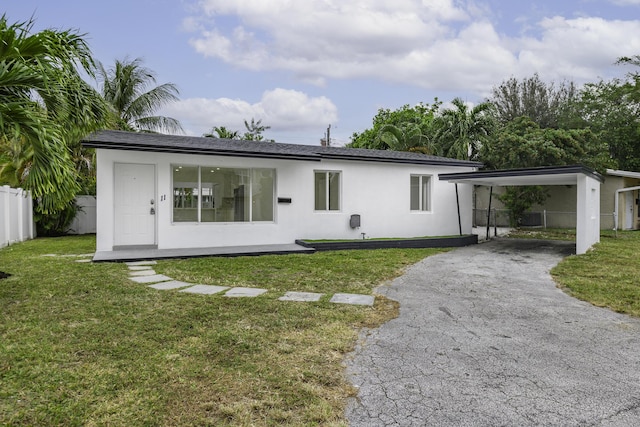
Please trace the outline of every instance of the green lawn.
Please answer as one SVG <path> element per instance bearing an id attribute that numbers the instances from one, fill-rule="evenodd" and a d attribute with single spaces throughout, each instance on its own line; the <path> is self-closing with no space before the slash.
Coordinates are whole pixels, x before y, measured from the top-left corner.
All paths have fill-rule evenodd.
<path id="1" fill-rule="evenodd" d="M 285 291 L 343 292 L 370 293 L 374 287 L 402 273 L 403 268 L 442 249 L 406 249 L 321 252 L 311 255 L 217 258 L 162 261 L 154 269 L 173 278 L 196 283 L 267 288 L 271 292 L 254 299 L 232 299 L 217 295 L 194 295 L 170 291 L 158 291 L 130 281 L 124 263 L 76 263 L 73 256 L 42 256 L 48 254 L 69 255 L 93 252 L 96 241 L 91 237 L 67 237 L 35 240 L 0 249 L 0 270 L 12 275 L 0 281 L 0 425 L 110 425 L 114 426 L 149 425 L 344 425 L 343 412 L 346 398 L 354 393 L 343 374 L 343 357 L 352 350 L 360 327 L 374 327 L 397 315 L 397 304 L 378 296 L 374 308 L 331 304 L 326 297 L 318 303 L 281 302 L 276 299 Z M 559 285 L 576 297 L 635 316 L 640 316 L 640 232 L 621 232 L 604 234 L 601 243 L 585 255 L 568 257 L 551 271 Z M 568 232 L 547 230 L 542 237 L 557 238 Z"/>
<path id="2" fill-rule="evenodd" d="M 569 294 L 598 306 L 607 307 L 618 312 L 640 317 L 640 232 L 636 231 L 616 232 L 608 231 L 601 234 L 601 242 L 595 245 L 594 249 L 582 255 L 568 257 L 551 271 L 556 282 Z"/>
<path id="3" fill-rule="evenodd" d="M 371 294 L 373 288 L 402 273 L 403 268 L 442 249 L 407 249 L 322 252 L 311 255 L 295 255 L 160 261 L 154 270 L 174 278 L 195 283 L 266 288 L 271 291 L 257 298 L 232 299 L 217 295 L 198 295 L 156 290 L 129 280 L 127 267 L 120 263 L 78 263 L 73 256 L 50 257 L 45 254 L 67 255 L 93 253 L 96 239 L 84 236 L 30 240 L 0 250 L 0 270 L 12 274 L 0 282 L 0 425 L 118 425 L 344 425 L 343 412 L 347 397 L 355 393 L 344 377 L 343 356 L 353 349 L 359 328 L 376 326 L 397 315 L 397 304 L 378 296 L 374 308 L 328 303 L 328 296 L 317 303 L 278 302 L 284 291 L 347 292 Z"/>

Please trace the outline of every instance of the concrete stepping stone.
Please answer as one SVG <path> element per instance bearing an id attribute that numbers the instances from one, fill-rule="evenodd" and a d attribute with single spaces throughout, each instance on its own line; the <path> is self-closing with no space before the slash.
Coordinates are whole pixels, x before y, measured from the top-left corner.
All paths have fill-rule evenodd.
<path id="1" fill-rule="evenodd" d="M 267 292 L 267 289 L 253 288 L 239 287 L 235 287 L 228 291 L 225 295 L 227 297 L 254 297 L 258 296 Z"/>
<path id="2" fill-rule="evenodd" d="M 320 293 L 304 292 L 300 292 L 290 291 L 285 293 L 284 297 L 277 298 L 281 301 L 293 301 L 310 302 L 314 302 L 319 301 L 324 294 Z"/>
<path id="3" fill-rule="evenodd" d="M 149 285 L 149 287 L 159 290 L 170 290 L 187 287 L 192 286 L 194 285 L 190 283 L 173 280 L 169 281 L 167 281 Z"/>
<path id="4" fill-rule="evenodd" d="M 148 265 L 150 266 L 144 265 L 146 266 L 128 266 L 129 270 L 134 271 L 151 270 L 152 268 L 152 266 Z"/>
<path id="5" fill-rule="evenodd" d="M 148 276 L 134 277 L 130 277 L 130 280 L 134 281 L 138 283 L 152 283 L 163 282 L 173 280 L 173 279 L 164 275 L 159 274 L 155 274 L 155 275 Z"/>
<path id="6" fill-rule="evenodd" d="M 330 300 L 330 302 L 337 303 L 345 304 L 364 305 L 373 306 L 375 297 L 370 295 L 352 294 L 340 293 L 336 293 Z"/>
<path id="7" fill-rule="evenodd" d="M 153 265 L 157 264 L 157 262 L 152 260 L 148 261 L 142 261 L 128 262 L 124 263 L 128 266 L 140 266 Z"/>
<path id="8" fill-rule="evenodd" d="M 199 294 L 213 294 L 221 292 L 230 288 L 222 286 L 206 285 L 195 285 L 185 289 L 183 289 L 179 292 L 183 292 Z"/>
<path id="9" fill-rule="evenodd" d="M 149 276 L 158 274 L 154 271 L 155 270 L 150 269 L 145 269 L 147 270 L 132 271 L 129 273 L 130 277 L 134 277 Z"/>

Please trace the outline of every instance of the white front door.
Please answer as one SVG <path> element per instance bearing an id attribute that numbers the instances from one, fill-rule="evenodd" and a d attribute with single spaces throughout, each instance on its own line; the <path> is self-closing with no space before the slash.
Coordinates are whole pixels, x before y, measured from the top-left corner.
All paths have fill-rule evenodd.
<path id="1" fill-rule="evenodd" d="M 155 175 L 155 165 L 116 163 L 114 172 L 115 180 L 115 206 L 114 246 L 144 246 L 155 245 L 156 216 Z"/>

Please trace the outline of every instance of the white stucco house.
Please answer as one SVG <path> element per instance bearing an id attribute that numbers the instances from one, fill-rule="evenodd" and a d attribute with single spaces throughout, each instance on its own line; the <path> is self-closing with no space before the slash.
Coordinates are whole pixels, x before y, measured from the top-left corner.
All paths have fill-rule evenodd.
<path id="1" fill-rule="evenodd" d="M 476 171 L 482 164 L 415 153 L 259 142 L 237 141 L 210 138 L 113 131 L 101 131 L 84 138 L 83 145 L 97 149 L 97 251 L 112 251 L 124 248 L 199 248 L 293 243 L 297 239 L 351 239 L 385 237 L 408 237 L 470 234 L 472 226 L 472 185 L 449 183 L 438 178 L 440 174 Z"/>

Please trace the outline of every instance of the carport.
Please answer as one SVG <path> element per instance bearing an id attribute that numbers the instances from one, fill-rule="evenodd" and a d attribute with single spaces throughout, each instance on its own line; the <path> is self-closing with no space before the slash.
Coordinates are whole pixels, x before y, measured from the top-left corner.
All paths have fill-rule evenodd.
<path id="1" fill-rule="evenodd" d="M 501 170 L 490 170 L 460 173 L 440 174 L 438 179 L 456 184 L 460 183 L 489 186 L 520 186 L 539 185 L 543 186 L 560 185 L 575 185 L 577 193 L 576 244 L 576 254 L 583 254 L 594 244 L 600 241 L 600 185 L 605 181 L 602 175 L 591 169 L 581 165 L 574 165 L 570 166 L 559 166 Z"/>

